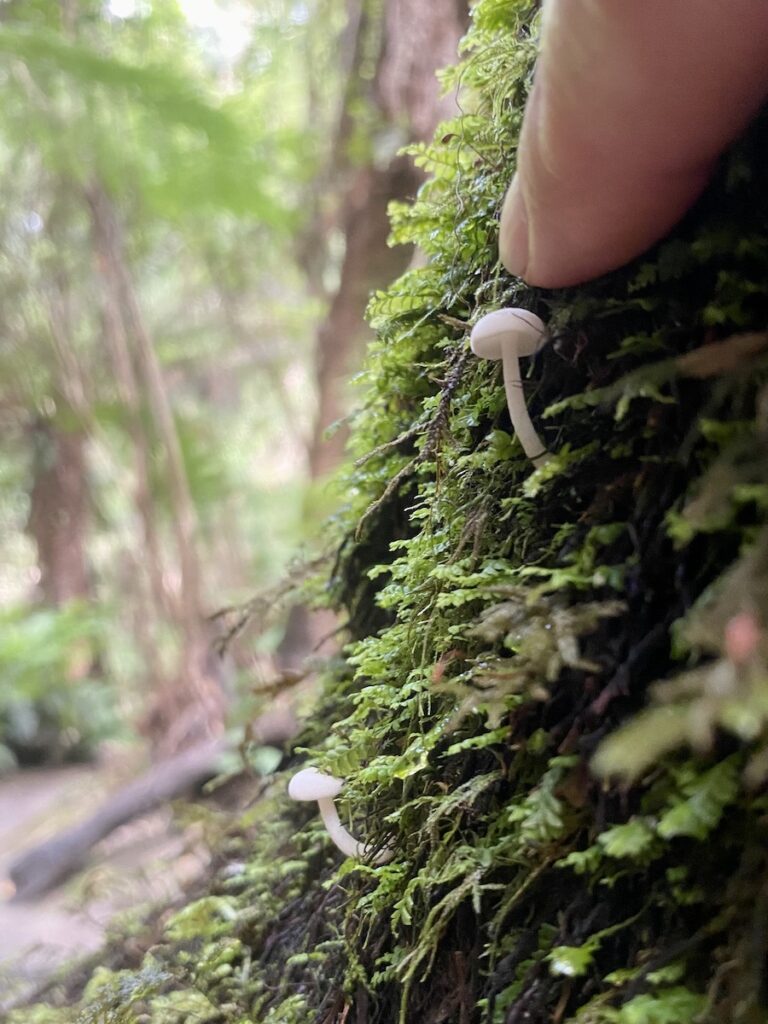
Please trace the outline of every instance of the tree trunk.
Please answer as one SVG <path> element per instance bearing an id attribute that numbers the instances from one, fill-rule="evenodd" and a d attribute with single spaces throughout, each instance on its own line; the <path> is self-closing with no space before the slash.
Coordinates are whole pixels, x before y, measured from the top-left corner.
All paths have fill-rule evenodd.
<path id="1" fill-rule="evenodd" d="M 71 600 L 88 598 L 90 589 L 87 565 L 86 544 L 90 509 L 86 453 L 89 412 L 84 379 L 72 342 L 71 289 L 65 272 L 61 271 L 47 293 L 49 336 L 53 352 L 52 379 L 57 410 L 49 416 L 39 414 L 29 429 L 32 452 L 32 482 L 28 528 L 37 546 L 40 589 L 45 603 L 56 608 Z M 59 240 L 54 236 L 51 241 L 57 245 Z"/>
<path id="2" fill-rule="evenodd" d="M 412 254 L 406 247 L 390 248 L 387 243 L 390 231 L 387 209 L 390 201 L 411 198 L 425 178 L 410 158 L 393 153 L 382 168 L 373 157 L 365 166 L 345 172 L 347 182 L 339 198 L 345 246 L 339 285 L 316 339 L 317 414 L 309 451 L 310 476 L 313 480 L 326 476 L 340 463 L 347 439 L 347 430 L 338 428 L 329 439 L 325 434 L 329 426 L 342 418 L 346 409 L 344 389 L 351 375 L 358 369 L 365 340 L 369 334 L 363 317 L 371 292 L 387 284 L 405 270 Z M 392 0 L 384 7 L 380 51 L 369 98 L 384 125 L 394 131 L 402 130 L 401 143 L 429 140 L 439 122 L 456 110 L 454 96 L 441 97 L 435 72 L 455 61 L 458 42 L 468 23 L 468 6 L 455 0 Z M 334 149 L 334 176 L 345 171 L 345 151 L 353 128 L 349 101 L 354 92 L 350 85 L 340 117 Z M 350 82 L 356 81 L 366 48 L 359 42 L 370 29 L 370 17 L 364 7 L 358 20 L 350 71 Z"/>
<path id="3" fill-rule="evenodd" d="M 371 292 L 405 271 L 412 253 L 406 248 L 391 249 L 387 247 L 389 224 L 386 211 L 389 201 L 414 193 L 421 178 L 407 159 L 398 158 L 382 170 L 369 167 L 359 169 L 344 197 L 345 256 L 342 264 L 340 282 L 325 319 L 319 328 L 315 350 L 317 402 L 315 425 L 309 448 L 309 471 L 313 481 L 327 476 L 341 461 L 347 440 L 347 429 L 336 429 L 330 438 L 325 435 L 328 427 L 342 418 L 348 405 L 344 394 L 349 380 L 358 368 L 368 330 L 364 320 L 364 314 Z"/>
<path id="4" fill-rule="evenodd" d="M 159 754 L 170 754 L 223 730 L 224 697 L 208 656 L 208 634 L 202 612 L 202 576 L 196 541 L 197 519 L 169 398 L 150 333 L 143 317 L 126 254 L 121 228 L 111 199 L 99 183 L 94 183 L 85 194 L 91 213 L 95 254 L 104 294 L 105 325 L 121 396 L 126 403 L 138 464 L 137 503 L 141 513 L 148 547 L 148 568 L 156 603 L 169 607 L 179 634 L 179 665 L 177 679 L 155 679 L 155 697 L 147 718 L 147 728 Z M 170 523 L 178 559 L 179 584 L 175 593 L 169 595 L 162 566 L 161 549 L 149 479 L 150 440 L 141 418 L 140 395 L 146 395 L 154 432 L 164 454 L 170 509 Z"/>
<path id="5" fill-rule="evenodd" d="M 58 607 L 72 600 L 88 598 L 89 586 L 85 545 L 89 515 L 89 507 L 85 451 L 85 434 L 79 425 L 69 427 L 56 420 L 39 417 L 30 429 L 33 451 L 33 483 L 30 496 L 29 530 L 37 546 L 41 591 L 46 605 Z"/>

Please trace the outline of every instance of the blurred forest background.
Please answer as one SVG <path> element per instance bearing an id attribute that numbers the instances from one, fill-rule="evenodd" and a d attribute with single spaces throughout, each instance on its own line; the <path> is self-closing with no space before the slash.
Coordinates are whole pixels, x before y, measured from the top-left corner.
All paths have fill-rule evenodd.
<path id="1" fill-rule="evenodd" d="M 225 671 L 211 654 L 216 628 L 210 615 L 274 586 L 330 506 L 319 487 L 342 455 L 345 380 L 359 367 L 366 296 L 402 268 L 410 254 L 387 249 L 386 203 L 415 194 L 419 173 L 401 146 L 430 134 L 442 106 L 433 72 L 456 52 L 459 5 L 371 4 L 338 0 L 225 2 L 22 0 L 3 5 L 0 33 L 2 191 L 0 205 L 2 484 L 0 756 L 4 767 L 83 756 L 107 735 L 139 727 L 164 748 L 179 748 L 203 727 L 214 731 L 243 673 L 251 684 L 254 658 L 276 641 L 239 645 Z M 436 22 L 425 30 L 425 48 L 412 36 L 415 21 Z"/>
<path id="2" fill-rule="evenodd" d="M 330 547 L 319 528 L 333 505 L 328 476 L 342 458 L 352 378 L 362 365 L 367 297 L 419 257 L 387 246 L 387 205 L 414 196 L 422 178 L 412 151 L 454 107 L 456 98 L 442 96 L 435 71 L 453 62 L 467 14 L 457 0 L 8 0 L 0 8 L 0 290 L 0 679 L 0 770 L 7 778 L 20 769 L 106 759 L 109 749 L 140 750 L 137 770 L 243 727 L 262 708 L 253 691 L 303 666 L 323 630 L 301 602 L 292 606 L 283 596 Z M 237 633 L 222 654 L 221 639 Z"/>

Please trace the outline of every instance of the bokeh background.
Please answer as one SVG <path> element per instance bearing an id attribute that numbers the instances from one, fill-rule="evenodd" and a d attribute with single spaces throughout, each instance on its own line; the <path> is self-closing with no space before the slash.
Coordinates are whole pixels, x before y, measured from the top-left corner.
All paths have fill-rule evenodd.
<path id="1" fill-rule="evenodd" d="M 0 9 L 0 726 L 0 877 L 32 846 L 100 813 L 136 778 L 164 778 L 168 797 L 183 794 L 192 777 L 168 781 L 184 756 L 245 758 L 254 771 L 268 770 L 312 680 L 313 661 L 337 625 L 312 607 L 323 597 L 317 569 L 333 554 L 333 530 L 327 519 L 343 496 L 329 483 L 341 460 L 367 333 L 363 316 L 368 297 L 420 256 L 388 245 L 387 206 L 413 198 L 422 180 L 417 153 L 457 100 L 442 91 L 435 71 L 453 62 L 467 17 L 466 4 L 451 0 L 9 0 Z M 205 820 L 169 807 L 155 794 L 87 850 L 88 871 L 57 887 L 38 876 L 1 882 L 9 902 L 0 907 L 0 965 L 7 994 L 41 982 L 63 958 L 96 947 L 116 910 L 135 913 L 143 901 L 170 896 L 206 867 Z"/>

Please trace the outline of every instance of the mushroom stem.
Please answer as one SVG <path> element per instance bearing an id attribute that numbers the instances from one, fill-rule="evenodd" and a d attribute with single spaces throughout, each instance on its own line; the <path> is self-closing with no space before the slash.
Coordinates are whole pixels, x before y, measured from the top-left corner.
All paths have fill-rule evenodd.
<path id="1" fill-rule="evenodd" d="M 330 837 L 337 847 L 347 856 L 360 859 L 368 857 L 374 864 L 383 864 L 391 860 L 394 854 L 391 849 L 386 848 L 371 857 L 369 848 L 360 842 L 341 824 L 334 800 L 330 797 L 318 799 L 318 807 L 323 821 Z"/>
<path id="2" fill-rule="evenodd" d="M 527 409 L 520 370 L 519 359 L 511 344 L 504 344 L 503 349 L 503 374 L 509 413 L 515 433 L 525 453 L 536 467 L 547 461 L 549 454 L 534 427 Z"/>
<path id="3" fill-rule="evenodd" d="M 341 824 L 333 798 L 322 798 L 317 801 L 320 814 L 330 837 L 338 848 L 347 856 L 354 857 L 362 857 L 364 853 L 364 846 L 351 835 L 347 829 Z"/>

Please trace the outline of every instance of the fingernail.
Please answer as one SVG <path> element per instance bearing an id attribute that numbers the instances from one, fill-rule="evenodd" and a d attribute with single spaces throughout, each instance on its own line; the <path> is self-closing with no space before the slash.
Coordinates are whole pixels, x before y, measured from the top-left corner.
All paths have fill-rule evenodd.
<path id="1" fill-rule="evenodd" d="M 517 173 L 508 190 L 503 203 L 500 225 L 499 252 L 503 264 L 512 275 L 523 278 L 527 270 L 529 251 L 528 216 Z"/>

